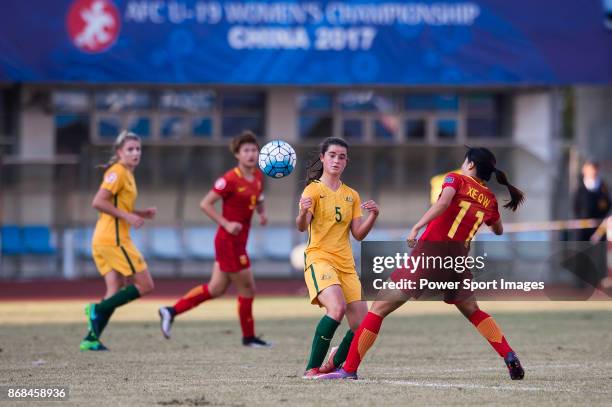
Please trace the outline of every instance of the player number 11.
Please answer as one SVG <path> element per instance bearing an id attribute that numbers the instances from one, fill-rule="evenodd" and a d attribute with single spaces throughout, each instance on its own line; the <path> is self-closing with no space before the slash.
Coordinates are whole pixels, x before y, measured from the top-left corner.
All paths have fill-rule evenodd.
<path id="1" fill-rule="evenodd" d="M 447 235 L 451 239 L 454 237 L 461 222 L 462 221 L 471 205 L 471 203 L 466 201 L 460 201 L 458 205 L 462 208 L 457 215 Z M 475 215 L 477 219 L 472 228 L 466 240 L 470 242 L 474 235 L 482 223 L 484 219 L 484 212 L 478 210 Z"/>

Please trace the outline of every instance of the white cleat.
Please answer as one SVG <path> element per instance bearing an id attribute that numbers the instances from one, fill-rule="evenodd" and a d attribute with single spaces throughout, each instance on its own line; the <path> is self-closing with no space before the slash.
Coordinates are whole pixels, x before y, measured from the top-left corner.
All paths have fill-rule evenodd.
<path id="1" fill-rule="evenodd" d="M 161 307 L 159 310 L 160 321 L 160 325 L 163 336 L 167 339 L 170 339 L 171 335 L 171 329 L 174 318 L 174 316 L 168 307 Z"/>

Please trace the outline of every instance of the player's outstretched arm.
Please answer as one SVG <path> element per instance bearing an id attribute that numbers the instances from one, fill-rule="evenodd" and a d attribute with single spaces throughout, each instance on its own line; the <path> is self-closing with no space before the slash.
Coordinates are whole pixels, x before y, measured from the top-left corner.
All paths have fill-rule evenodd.
<path id="1" fill-rule="evenodd" d="M 113 195 L 111 192 L 101 187 L 93 198 L 92 205 L 93 208 L 116 218 L 122 219 L 124 220 L 137 229 L 141 227 L 144 223 L 143 218 L 137 214 L 126 212 L 114 206 L 111 202 Z"/>
<path id="2" fill-rule="evenodd" d="M 351 232 L 354 238 L 359 241 L 363 240 L 371 230 L 379 213 L 379 208 L 375 201 L 371 200 L 368 200 L 361 205 L 364 210 L 368 211 L 368 215 L 363 221 L 363 217 L 354 218 L 351 222 Z"/>

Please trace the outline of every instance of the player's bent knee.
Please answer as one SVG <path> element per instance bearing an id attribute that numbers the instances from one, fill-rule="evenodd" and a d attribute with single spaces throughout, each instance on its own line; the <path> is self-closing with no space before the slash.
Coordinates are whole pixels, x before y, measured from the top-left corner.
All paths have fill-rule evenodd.
<path id="1" fill-rule="evenodd" d="M 115 287 L 108 287 L 104 298 L 108 298 L 116 294 L 121 288 L 122 287 L 119 286 Z"/>
<path id="2" fill-rule="evenodd" d="M 152 290 L 149 286 L 141 284 L 135 284 L 135 285 L 138 290 L 140 297 L 142 297 L 150 293 Z"/>
<path id="3" fill-rule="evenodd" d="M 211 299 L 216 298 L 222 295 L 223 295 L 223 291 L 211 290 L 209 288 L 209 292 Z"/>
<path id="4" fill-rule="evenodd" d="M 246 298 L 253 298 L 255 294 L 256 293 L 252 290 L 241 290 L 240 292 L 240 296 Z"/>
<path id="5" fill-rule="evenodd" d="M 227 286 L 223 286 L 209 285 L 208 290 L 211 297 L 212 298 L 216 298 L 223 295 L 226 291 L 227 290 Z"/>
<path id="6" fill-rule="evenodd" d="M 154 291 L 154 284 L 147 284 L 140 287 L 139 286 L 139 291 L 142 297 L 143 296 L 149 294 Z"/>
<path id="7" fill-rule="evenodd" d="M 356 332 L 358 329 L 361 323 L 361 321 L 354 320 L 349 322 L 349 328 L 354 332 Z"/>
<path id="8" fill-rule="evenodd" d="M 240 288 L 239 290 L 242 297 L 253 297 L 255 293 L 255 289 L 254 285 L 250 284 L 246 284 L 246 285 Z"/>
<path id="9" fill-rule="evenodd" d="M 372 304 L 370 311 L 377 315 L 378 315 L 384 318 L 396 309 L 395 303 L 388 301 L 377 301 Z"/>
<path id="10" fill-rule="evenodd" d="M 145 282 L 141 282 L 135 283 L 141 297 L 146 295 L 150 293 L 155 289 L 154 284 L 152 280 L 151 281 Z"/>
<path id="11" fill-rule="evenodd" d="M 470 318 L 470 316 L 475 312 L 480 309 L 479 308 L 476 302 L 464 302 L 466 303 L 462 303 L 456 304 L 456 306 L 459 310 L 466 318 Z"/>
<path id="12" fill-rule="evenodd" d="M 107 296 L 111 296 L 117 293 L 123 286 L 122 284 L 118 283 L 116 284 L 115 283 L 107 285 L 106 290 L 106 294 Z"/>
<path id="13" fill-rule="evenodd" d="M 332 304 L 326 307 L 327 311 L 327 313 L 329 316 L 337 321 L 341 321 L 344 316 L 346 312 L 346 304 L 342 302 L 343 303 L 338 303 Z"/>

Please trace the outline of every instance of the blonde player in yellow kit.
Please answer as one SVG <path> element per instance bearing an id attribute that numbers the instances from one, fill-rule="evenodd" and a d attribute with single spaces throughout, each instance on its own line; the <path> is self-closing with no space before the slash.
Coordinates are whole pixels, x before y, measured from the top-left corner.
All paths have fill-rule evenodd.
<path id="1" fill-rule="evenodd" d="M 88 318 L 88 333 L 79 346 L 82 351 L 95 351 L 108 350 L 99 339 L 113 312 L 118 307 L 151 292 L 154 286 L 153 281 L 143 257 L 133 243 L 130 236 L 130 227 L 140 228 L 146 219 L 154 219 L 157 209 L 153 207 L 138 211 L 134 207 L 137 196 L 137 188 L 133 172 L 139 163 L 141 156 L 141 145 L 140 138 L 131 132 L 123 131 L 117 138 L 114 144 L 114 154 L 106 166 L 103 181 L 93 200 L 92 206 L 100 212 L 93 237 L 92 246 L 93 259 L 106 284 L 106 293 L 104 299 L 99 303 L 87 305 L 85 312 Z M 128 277 L 131 281 L 128 285 Z"/>
<path id="2" fill-rule="evenodd" d="M 367 304 L 362 299 L 361 285 L 356 271 L 349 238 L 349 230 L 355 239 L 360 241 L 365 238 L 373 226 L 379 212 L 378 206 L 372 199 L 362 204 L 358 193 L 341 182 L 340 178 L 348 162 L 348 145 L 344 140 L 337 138 L 328 138 L 320 145 L 319 160 L 309 167 L 307 177 L 307 185 L 299 202 L 299 213 L 296 219 L 297 228 L 302 232 L 308 230 L 309 235 L 307 247 L 305 251 L 305 279 L 312 304 L 317 304 L 326 309 L 326 313 L 317 326 L 313 340 L 309 361 L 303 378 L 313 378 L 320 374 L 332 371 L 344 362 L 355 331 L 367 313 Z M 331 351 L 327 362 L 322 366 L 334 334 L 345 314 L 350 328 L 339 346 Z M 364 221 L 362 216 L 362 208 L 369 212 Z"/>

